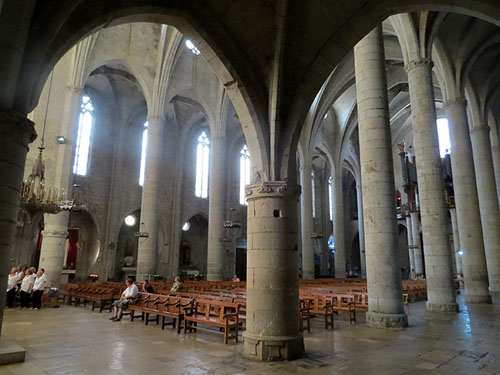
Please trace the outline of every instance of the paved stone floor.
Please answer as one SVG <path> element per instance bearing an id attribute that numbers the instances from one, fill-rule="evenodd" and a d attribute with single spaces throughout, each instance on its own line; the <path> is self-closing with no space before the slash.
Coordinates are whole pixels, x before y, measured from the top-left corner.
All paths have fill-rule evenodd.
<path id="1" fill-rule="evenodd" d="M 3 329 L 5 337 L 27 348 L 26 363 L 0 367 L 0 375 L 23 374 L 138 374 L 142 375 L 161 374 L 339 374 L 500 374 L 500 305 L 486 306 L 482 305 L 465 307 L 460 298 L 461 312 L 457 314 L 439 314 L 426 312 L 424 302 L 410 304 L 410 328 L 399 331 L 392 331 L 369 328 L 363 323 L 352 325 L 342 322 L 336 322 L 334 331 L 325 331 L 319 321 L 314 323 L 311 334 L 305 333 L 306 356 L 302 359 L 285 363 L 260 363 L 247 360 L 240 355 L 242 344 L 223 345 L 221 336 L 210 332 L 201 332 L 178 336 L 170 326 L 163 331 L 152 322 L 148 327 L 139 321 L 109 322 L 107 313 L 92 312 L 84 307 L 63 306 L 59 309 L 45 308 L 39 311 L 14 309 L 7 310 Z"/>

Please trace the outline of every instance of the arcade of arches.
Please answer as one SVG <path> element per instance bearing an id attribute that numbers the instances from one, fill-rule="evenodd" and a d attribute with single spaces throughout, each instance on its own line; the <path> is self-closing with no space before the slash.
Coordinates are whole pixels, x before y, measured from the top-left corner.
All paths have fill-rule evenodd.
<path id="1" fill-rule="evenodd" d="M 393 334 L 383 328 L 399 328 L 398 334 L 429 329 L 437 321 L 449 322 L 448 330 L 466 330 L 465 324 L 489 325 L 498 333 L 498 304 L 500 297 L 500 6 L 497 0 L 372 0 L 252 1 L 70 0 L 26 1 L 0 0 L 0 190 L 0 283 L 6 284 L 10 268 L 19 264 L 46 269 L 46 286 L 89 282 L 89 275 L 98 275 L 98 282 L 121 282 L 128 278 L 171 281 L 177 274 L 188 280 L 196 274 L 210 281 L 230 281 L 235 273 L 246 283 L 246 319 L 242 342 L 233 352 L 258 361 L 289 360 L 324 352 L 332 358 L 338 349 L 326 343 L 344 330 L 375 339 Z M 368 306 L 355 327 L 336 322 L 334 332 L 317 336 L 301 331 L 299 288 L 308 279 L 327 279 L 337 284 L 353 278 L 366 284 Z M 0 347 L 16 347 L 18 328 L 32 311 L 5 310 L 4 295 L 0 299 Z M 71 209 L 52 214 L 21 204 L 21 198 L 35 194 L 43 201 L 71 200 Z M 426 302 L 416 302 L 414 316 L 404 307 L 403 294 L 405 279 L 426 285 Z M 500 367 L 499 344 L 483 331 L 468 340 L 483 342 L 489 362 L 481 367 L 486 373 Z M 64 305 L 60 310 L 42 309 L 38 314 L 70 317 L 75 310 Z M 21 184 L 44 172 L 44 196 L 38 183 Z M 445 369 L 457 373 L 452 359 L 445 359 Z M 81 325 L 92 325 L 90 318 L 80 317 Z M 413 364 L 401 372 L 419 373 Z M 167 340 L 180 341 L 174 334 Z"/>

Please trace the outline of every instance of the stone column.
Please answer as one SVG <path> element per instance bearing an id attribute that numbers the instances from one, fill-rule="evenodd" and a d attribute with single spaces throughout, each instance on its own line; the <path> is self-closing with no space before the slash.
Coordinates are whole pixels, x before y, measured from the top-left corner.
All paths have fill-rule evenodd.
<path id="1" fill-rule="evenodd" d="M 474 165 L 476 176 L 481 221 L 483 232 L 483 238 L 488 276 L 490 295 L 494 297 L 500 297 L 500 214 L 497 190 L 495 179 L 489 133 L 490 129 L 486 123 L 471 129 L 471 136 Z"/>
<path id="2" fill-rule="evenodd" d="M 223 236 L 223 224 L 225 212 L 225 164 L 224 160 L 225 152 L 225 138 L 223 134 L 212 133 L 211 137 L 209 183 L 209 209 L 208 232 L 207 269 L 207 280 L 220 281 L 223 277 L 223 269 L 224 261 L 223 257 L 224 253 L 223 244 L 220 240 Z"/>
<path id="3" fill-rule="evenodd" d="M 244 353 L 246 357 L 263 361 L 288 360 L 300 357 L 304 350 L 303 336 L 299 328 L 298 261 L 297 238 L 295 234 L 297 209 L 296 203 L 300 193 L 300 187 L 279 181 L 247 186 L 246 190 L 248 203 L 247 234 L 247 326 L 244 335 Z"/>
<path id="4" fill-rule="evenodd" d="M 424 274 L 424 267 L 422 251 L 420 232 L 420 219 L 419 212 L 415 211 L 410 212 L 412 230 L 413 244 L 412 243 L 415 271 L 415 275 L 420 276 Z"/>
<path id="5" fill-rule="evenodd" d="M 65 246 L 68 233 L 68 228 L 69 212 L 62 212 L 56 215 L 48 214 L 44 215 L 44 228 L 42 232 L 43 239 L 40 254 L 40 259 L 39 268 L 44 268 L 46 277 L 46 286 L 52 286 L 59 287 L 63 265 L 64 255 L 67 250 Z"/>
<path id="6" fill-rule="evenodd" d="M 486 269 L 486 261 L 483 240 L 483 233 L 479 208 L 479 204 L 471 141 L 467 116 L 465 99 L 460 98 L 445 103 L 444 108 L 448 119 L 452 148 L 451 158 L 456 209 L 452 211 L 452 226 L 456 214 L 459 241 L 457 241 L 464 254 L 461 260 L 463 269 L 466 303 L 487 303 L 492 301 L 488 291 L 488 277 Z"/>
<path id="7" fill-rule="evenodd" d="M 409 260 L 410 266 L 410 272 L 409 277 L 410 279 L 414 279 L 415 272 L 414 251 L 414 242 L 411 217 L 408 213 L 406 216 L 407 231 L 408 245 Z"/>
<path id="8" fill-rule="evenodd" d="M 456 208 L 452 207 L 454 208 L 450 208 L 451 221 L 452 225 L 453 238 L 454 248 L 454 255 L 456 264 L 457 274 L 457 278 L 459 275 L 463 275 L 463 271 L 462 258 L 458 253 L 460 250 L 460 246 L 461 246 L 460 242 L 458 224 L 457 217 Z"/>
<path id="9" fill-rule="evenodd" d="M 345 278 L 346 267 L 345 250 L 345 234 L 344 211 L 342 183 L 342 169 L 340 166 L 335 170 L 332 183 L 334 202 L 333 220 L 335 248 L 334 260 L 335 266 L 335 278 Z"/>
<path id="10" fill-rule="evenodd" d="M 0 238 L 2 239 L 0 245 L 0 285 L 4 288 L 0 296 L 0 337 L 2 325 L 6 294 L 5 292 L 8 278 L 11 254 L 15 238 L 15 232 L 19 208 L 21 189 L 27 152 L 29 143 L 33 142 L 36 137 L 36 133 L 34 129 L 34 124 L 23 115 L 12 110 L 0 111 L 0 177 L 0 194 L 1 198 L 0 203 Z"/>
<path id="11" fill-rule="evenodd" d="M 359 135 L 365 238 L 366 264 L 369 307 L 366 317 L 368 325 L 376 327 L 404 327 L 408 325 L 407 317 L 404 311 L 402 297 L 402 284 L 397 247 L 397 228 L 394 195 L 395 190 L 388 105 L 384 50 L 381 25 L 380 24 L 354 47 Z"/>
<path id="12" fill-rule="evenodd" d="M 495 175 L 495 179 L 497 188 L 497 193 L 499 202 L 500 202 L 500 189 L 498 189 L 500 185 L 500 145 L 494 145 L 491 147 L 492 151 L 492 155 L 494 167 Z"/>
<path id="13" fill-rule="evenodd" d="M 141 215 L 139 227 L 139 231 L 148 233 L 148 237 L 139 239 L 136 279 L 139 282 L 145 279 L 152 279 L 152 276 L 155 272 L 155 261 L 157 242 L 157 236 L 158 214 L 157 210 L 159 185 L 161 178 L 163 135 L 165 124 L 165 118 L 158 116 L 148 116 L 148 136 L 146 158 L 144 183 L 142 192 Z"/>
<path id="14" fill-rule="evenodd" d="M 361 276 L 362 278 L 366 278 L 366 270 L 365 247 L 364 225 L 363 218 L 363 209 L 362 190 L 360 184 L 356 184 L 357 197 L 358 215 L 358 224 L 359 238 L 360 254 Z"/>
<path id="15" fill-rule="evenodd" d="M 311 236 L 313 232 L 312 203 L 312 193 L 311 168 L 306 160 L 301 169 L 301 183 L 302 187 L 301 202 L 301 230 L 302 252 L 302 261 L 303 279 L 314 279 L 315 275 L 314 254 L 313 240 Z"/>
<path id="16" fill-rule="evenodd" d="M 458 311 L 453 280 L 453 270 L 450 255 L 450 247 L 448 233 L 448 211 L 441 171 L 434 96 L 432 78 L 432 70 L 433 64 L 430 59 L 420 59 L 409 62 L 405 67 L 408 77 L 412 116 L 412 123 L 416 161 L 423 239 L 425 254 L 425 263 L 427 286 L 427 309 L 431 311 L 444 312 Z M 413 236 L 418 237 L 416 232 Z"/>
<path id="17" fill-rule="evenodd" d="M 71 198 L 73 179 L 73 172 L 72 167 L 74 159 L 74 153 L 76 130 L 80 113 L 80 108 L 83 91 L 77 87 L 68 86 L 66 89 L 64 105 L 62 113 L 62 120 L 59 135 L 65 136 L 66 142 L 57 145 L 57 155 L 55 169 L 55 179 L 53 183 L 55 187 L 62 188 L 68 192 L 68 197 Z M 44 217 L 44 229 L 42 232 L 43 238 L 40 255 L 40 261 L 39 268 L 44 268 L 47 281 L 47 285 L 59 286 L 63 264 L 64 255 L 67 250 L 65 247 L 66 243 L 69 217 L 69 212 L 62 212 L 55 215 L 47 213 Z"/>

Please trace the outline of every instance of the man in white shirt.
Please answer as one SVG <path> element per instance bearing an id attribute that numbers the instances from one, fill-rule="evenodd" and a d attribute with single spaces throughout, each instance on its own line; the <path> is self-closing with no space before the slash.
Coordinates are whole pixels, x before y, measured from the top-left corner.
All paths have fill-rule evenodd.
<path id="1" fill-rule="evenodd" d="M 21 302 L 21 308 L 28 308 L 29 304 L 29 301 L 34 281 L 34 277 L 35 278 L 30 269 L 27 269 L 24 278 L 22 279 L 20 296 Z"/>
<path id="2" fill-rule="evenodd" d="M 129 278 L 126 281 L 127 288 L 125 289 L 120 298 L 120 300 L 113 302 L 113 316 L 109 319 L 115 322 L 120 321 L 123 313 L 123 308 L 127 306 L 131 299 L 136 297 L 138 294 L 138 288 L 135 284 L 133 279 Z"/>

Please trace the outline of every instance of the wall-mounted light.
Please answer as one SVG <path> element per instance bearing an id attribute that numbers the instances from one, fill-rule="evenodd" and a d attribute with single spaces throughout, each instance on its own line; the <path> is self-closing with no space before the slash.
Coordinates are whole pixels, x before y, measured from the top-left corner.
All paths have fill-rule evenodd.
<path id="1" fill-rule="evenodd" d="M 66 138 L 63 136 L 60 135 L 56 136 L 56 142 L 59 144 L 65 144 L 66 142 Z"/>
<path id="2" fill-rule="evenodd" d="M 463 250 L 459 250 L 456 252 L 458 256 L 462 257 L 464 255 L 464 251 Z"/>

